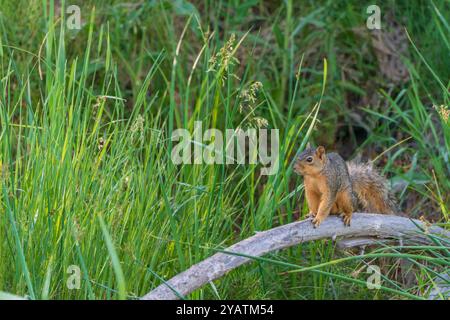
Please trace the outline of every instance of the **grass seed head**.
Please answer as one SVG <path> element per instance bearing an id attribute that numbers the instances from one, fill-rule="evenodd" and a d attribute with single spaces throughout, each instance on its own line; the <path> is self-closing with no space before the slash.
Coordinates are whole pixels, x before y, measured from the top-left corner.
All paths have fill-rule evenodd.
<path id="1" fill-rule="evenodd" d="M 444 122 L 448 122 L 449 117 L 450 115 L 450 111 L 447 106 L 443 105 L 437 106 L 438 105 L 433 105 L 434 109 L 437 111 L 440 116 L 444 121 Z"/>

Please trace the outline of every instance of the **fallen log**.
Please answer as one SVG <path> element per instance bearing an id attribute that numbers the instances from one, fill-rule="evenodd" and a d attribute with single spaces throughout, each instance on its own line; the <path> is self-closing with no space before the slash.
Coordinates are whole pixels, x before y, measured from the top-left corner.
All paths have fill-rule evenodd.
<path id="1" fill-rule="evenodd" d="M 450 273 L 446 273 L 444 274 L 440 274 L 439 277 L 436 277 L 433 282 L 434 282 L 434 287 L 432 288 L 430 293 L 428 297 L 429 300 L 444 299 L 449 298 L 450 296 Z"/>
<path id="2" fill-rule="evenodd" d="M 145 300 L 174 300 L 186 295 L 208 283 L 221 277 L 228 272 L 243 264 L 253 260 L 247 256 L 259 257 L 274 251 L 286 248 L 309 241 L 324 239 L 366 238 L 371 237 L 375 239 L 396 239 L 404 243 L 431 243 L 427 233 L 442 237 L 450 238 L 450 232 L 436 226 L 427 226 L 421 221 L 399 216 L 367 213 L 357 213 L 353 216 L 350 228 L 344 225 L 338 216 L 330 216 L 316 230 L 311 223 L 311 219 L 302 220 L 257 233 L 253 236 L 243 240 L 212 256 L 192 266 L 188 269 L 160 285 L 141 298 Z"/>

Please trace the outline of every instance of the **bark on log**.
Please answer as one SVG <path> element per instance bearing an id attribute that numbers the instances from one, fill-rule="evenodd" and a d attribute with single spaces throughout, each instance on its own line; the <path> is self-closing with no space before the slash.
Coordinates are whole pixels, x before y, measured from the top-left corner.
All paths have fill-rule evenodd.
<path id="1" fill-rule="evenodd" d="M 450 238 L 450 232 L 436 226 L 427 227 L 420 221 L 398 216 L 366 213 L 357 213 L 353 216 L 350 228 L 343 225 L 341 218 L 334 216 L 328 217 L 317 229 L 313 228 L 310 219 L 295 222 L 258 233 L 231 246 L 224 250 L 229 253 L 220 252 L 198 263 L 147 293 L 142 299 L 147 300 L 174 300 L 180 298 L 176 292 L 185 296 L 206 284 L 221 277 L 228 272 L 243 264 L 251 261 L 253 259 L 232 254 L 233 253 L 258 257 L 270 252 L 286 248 L 309 241 L 330 238 L 376 237 L 382 239 L 401 239 L 401 241 L 411 241 L 415 243 L 429 243 L 429 239 L 418 227 L 425 229 L 431 234 Z"/>
<path id="2" fill-rule="evenodd" d="M 431 291 L 429 296 L 428 297 L 429 300 L 445 299 L 449 299 L 450 297 L 450 273 L 442 273 L 444 274 L 440 274 L 440 276 L 435 278 L 434 281 L 434 286 Z"/>

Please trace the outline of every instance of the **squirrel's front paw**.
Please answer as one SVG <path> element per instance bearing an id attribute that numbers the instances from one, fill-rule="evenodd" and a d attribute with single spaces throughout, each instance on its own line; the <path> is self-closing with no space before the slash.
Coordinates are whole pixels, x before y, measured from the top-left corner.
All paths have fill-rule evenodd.
<path id="1" fill-rule="evenodd" d="M 351 222 L 352 215 L 350 214 L 351 215 L 345 214 L 341 214 L 341 219 L 342 217 L 345 226 L 350 226 Z"/>
<path id="2" fill-rule="evenodd" d="M 312 221 L 312 223 L 315 229 L 316 228 L 321 224 L 321 223 L 324 219 L 322 217 L 316 216 L 315 217 Z"/>
<path id="3" fill-rule="evenodd" d="M 314 218 L 316 215 L 317 214 L 313 212 L 309 212 L 306 216 L 306 218 Z"/>

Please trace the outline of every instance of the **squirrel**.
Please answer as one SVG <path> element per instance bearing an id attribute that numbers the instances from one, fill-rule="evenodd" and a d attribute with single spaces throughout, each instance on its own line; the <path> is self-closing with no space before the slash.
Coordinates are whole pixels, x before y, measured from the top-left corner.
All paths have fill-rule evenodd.
<path id="1" fill-rule="evenodd" d="M 329 214 L 341 214 L 345 226 L 349 226 L 354 211 L 363 211 L 377 213 L 393 214 L 397 212 L 397 207 L 395 198 L 388 188 L 387 180 L 374 169 L 370 163 L 345 162 L 343 158 L 337 153 L 326 153 L 323 145 L 313 149 L 308 142 L 307 148 L 298 156 L 294 165 L 294 171 L 304 177 L 305 194 L 309 209 L 309 216 L 313 218 L 312 222 L 315 228 L 319 226 Z"/>

